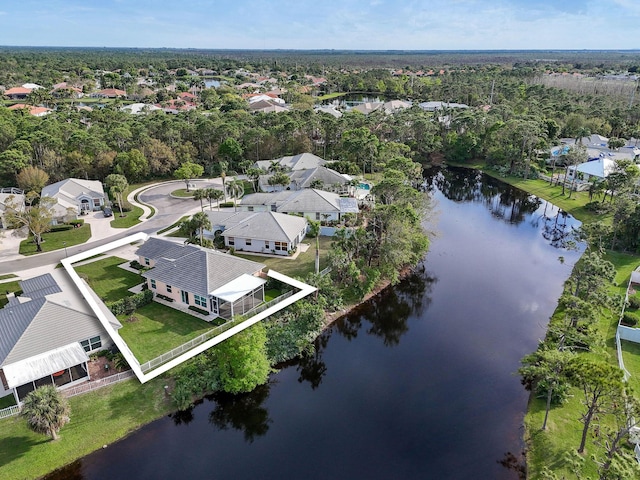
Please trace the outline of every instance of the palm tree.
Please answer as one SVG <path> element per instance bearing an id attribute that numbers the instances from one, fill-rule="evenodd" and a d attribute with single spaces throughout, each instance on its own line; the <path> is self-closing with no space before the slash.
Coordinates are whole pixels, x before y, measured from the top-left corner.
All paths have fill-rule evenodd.
<path id="1" fill-rule="evenodd" d="M 25 397 L 21 414 L 27 418 L 27 425 L 33 432 L 50 435 L 53 440 L 59 439 L 57 433 L 65 424 L 69 422 L 70 407 L 67 401 L 53 385 L 47 385 L 38 388 L 30 393 Z"/>
<path id="2" fill-rule="evenodd" d="M 224 161 L 220 161 L 219 164 L 220 172 L 220 176 L 222 180 L 223 188 L 223 193 L 225 202 L 225 204 L 227 200 L 226 195 L 226 175 L 228 168 L 228 162 Z"/>
<path id="3" fill-rule="evenodd" d="M 214 199 L 217 203 L 218 209 L 219 212 L 220 208 L 219 200 L 223 198 L 224 194 L 223 192 L 214 188 L 208 188 L 204 191 L 206 191 L 206 197 L 209 201 L 210 210 L 212 210 L 212 202 Z"/>
<path id="4" fill-rule="evenodd" d="M 195 200 L 199 200 L 200 202 L 202 212 L 204 212 L 203 200 L 207 198 L 208 198 L 206 189 L 199 189 L 194 191 L 193 198 Z"/>
<path id="5" fill-rule="evenodd" d="M 234 211 L 236 211 L 237 203 L 236 205 L 236 200 L 242 197 L 244 193 L 244 186 L 242 181 L 237 179 L 230 182 L 228 186 L 229 196 L 233 198 L 234 207 Z"/>
<path id="6" fill-rule="evenodd" d="M 204 230 L 211 230 L 212 226 L 211 222 L 208 216 L 203 212 L 199 212 L 194 214 L 192 218 L 192 224 L 199 232 L 199 236 L 200 244 L 202 247 L 204 239 L 203 237 L 204 233 Z"/>

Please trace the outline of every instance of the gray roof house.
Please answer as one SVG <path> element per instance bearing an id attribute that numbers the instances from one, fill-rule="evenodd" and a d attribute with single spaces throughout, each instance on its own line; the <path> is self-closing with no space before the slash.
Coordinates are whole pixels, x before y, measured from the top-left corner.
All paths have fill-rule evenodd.
<path id="1" fill-rule="evenodd" d="M 86 180 L 74 178 L 69 178 L 44 187 L 41 194 L 42 197 L 51 197 L 56 199 L 59 206 L 63 209 L 72 209 L 79 214 L 85 212 L 99 210 L 105 205 L 105 193 L 101 182 L 92 180 Z"/>
<path id="2" fill-rule="evenodd" d="M 153 243 L 154 257 L 148 257 L 154 266 L 142 274 L 150 289 L 154 291 L 156 300 L 160 298 L 169 306 L 179 309 L 193 307 L 210 315 L 212 320 L 218 317 L 231 320 L 234 316 L 244 314 L 264 301 L 264 285 L 265 281 L 262 277 L 262 270 L 265 265 L 247 260 L 217 251 L 190 245 L 183 250 L 176 250 L 176 243 L 166 240 L 156 239 Z M 136 254 L 151 255 L 150 248 L 144 250 L 144 244 Z M 161 249 L 163 242 L 167 250 Z"/>
<path id="3" fill-rule="evenodd" d="M 255 162 L 257 167 L 267 171 L 274 162 L 278 164 L 287 170 L 302 170 L 314 168 L 325 165 L 327 161 L 309 152 L 296 155 L 282 157 L 274 160 L 263 160 Z"/>
<path id="4" fill-rule="evenodd" d="M 0 310 L 0 370 L 1 390 L 12 391 L 17 401 L 21 401 L 27 394 L 39 386 L 51 384 L 62 389 L 89 380 L 87 364 L 88 353 L 108 346 L 111 341 L 109 335 L 62 269 L 51 273 L 21 281 L 22 295 L 10 298 L 9 303 Z M 121 328 L 120 324 L 113 320 L 113 328 Z"/>
<path id="5" fill-rule="evenodd" d="M 243 211 L 270 211 L 291 214 L 295 214 L 315 220 L 340 221 L 343 215 L 349 213 L 359 213 L 357 199 L 348 197 L 342 197 L 335 193 L 310 188 L 296 191 L 286 191 L 271 193 L 258 193 L 246 195 L 241 199 L 238 206 Z"/>
<path id="6" fill-rule="evenodd" d="M 261 253 L 269 253 L 281 255 L 288 255 L 290 251 L 295 251 L 298 245 L 302 241 L 306 234 L 308 223 L 306 218 L 268 211 L 254 212 L 245 211 L 237 212 L 222 212 L 208 211 L 207 215 L 212 223 L 212 232 L 220 231 L 227 247 L 232 247 L 238 251 Z"/>

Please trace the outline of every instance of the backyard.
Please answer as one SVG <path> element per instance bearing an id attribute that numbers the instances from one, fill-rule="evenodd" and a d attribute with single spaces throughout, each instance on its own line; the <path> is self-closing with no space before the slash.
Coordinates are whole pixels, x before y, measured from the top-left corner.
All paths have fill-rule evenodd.
<path id="1" fill-rule="evenodd" d="M 133 315 L 133 321 L 130 321 L 130 317 L 122 315 L 118 317 L 123 326 L 118 332 L 141 364 L 159 356 L 214 328 L 218 324 L 214 322 L 209 323 L 200 319 L 158 303 L 152 303 L 137 309 Z"/>
<path id="2" fill-rule="evenodd" d="M 289 276 L 303 278 L 314 271 L 315 265 L 315 238 L 306 238 L 305 243 L 311 244 L 306 252 L 301 252 L 297 258 L 293 259 L 286 257 L 281 257 L 277 258 L 252 255 L 235 252 L 236 256 L 265 264 L 268 268 Z M 331 246 L 332 237 L 319 236 L 320 256 L 320 269 L 322 270 L 328 266 L 328 262 L 327 255 Z"/>

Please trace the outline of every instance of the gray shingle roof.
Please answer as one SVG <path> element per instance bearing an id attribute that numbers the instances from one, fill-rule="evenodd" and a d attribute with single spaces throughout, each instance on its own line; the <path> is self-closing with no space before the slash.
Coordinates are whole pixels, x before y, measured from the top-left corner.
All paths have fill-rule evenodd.
<path id="1" fill-rule="evenodd" d="M 282 241 L 293 242 L 306 227 L 308 221 L 304 218 L 275 212 L 238 212 L 236 216 L 231 217 L 226 220 L 223 236 L 275 241 Z"/>
<path id="2" fill-rule="evenodd" d="M 296 191 L 286 191 L 271 193 L 259 193 L 246 195 L 241 199 L 240 204 L 242 207 L 264 205 L 276 205 L 277 212 L 286 213 L 294 213 L 298 212 L 311 213 L 315 212 L 324 213 L 358 213 L 357 203 L 354 199 L 350 199 L 345 197 L 341 197 L 337 194 L 315 189 L 304 189 Z M 342 204 L 348 209 L 344 211 L 341 209 L 341 201 L 343 200 Z"/>
<path id="3" fill-rule="evenodd" d="M 153 237 L 147 240 L 143 245 L 138 248 L 136 255 L 147 258 L 156 260 L 160 258 L 175 259 L 191 253 L 198 249 L 196 247 Z"/>
<path id="4" fill-rule="evenodd" d="M 294 170 L 301 170 L 313 168 L 324 165 L 327 161 L 311 153 L 306 152 L 298 155 L 281 157 L 281 158 L 274 160 L 264 160 L 256 162 L 258 168 L 268 169 L 272 162 L 276 162 L 287 169 Z"/>
<path id="5" fill-rule="evenodd" d="M 265 265 L 216 251 L 196 248 L 195 251 L 174 260 L 159 259 L 155 267 L 144 273 L 143 277 L 155 280 L 198 295 L 204 296 L 244 274 L 252 275 L 263 269 Z"/>

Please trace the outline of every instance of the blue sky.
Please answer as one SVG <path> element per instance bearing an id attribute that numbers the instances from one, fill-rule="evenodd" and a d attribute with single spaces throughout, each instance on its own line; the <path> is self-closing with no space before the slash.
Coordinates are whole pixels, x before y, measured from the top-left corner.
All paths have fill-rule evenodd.
<path id="1" fill-rule="evenodd" d="M 205 48 L 224 49 L 462 49 L 640 49 L 640 0 L 396 0 L 212 0 L 22 0 L 0 3 L 0 45 Z"/>

